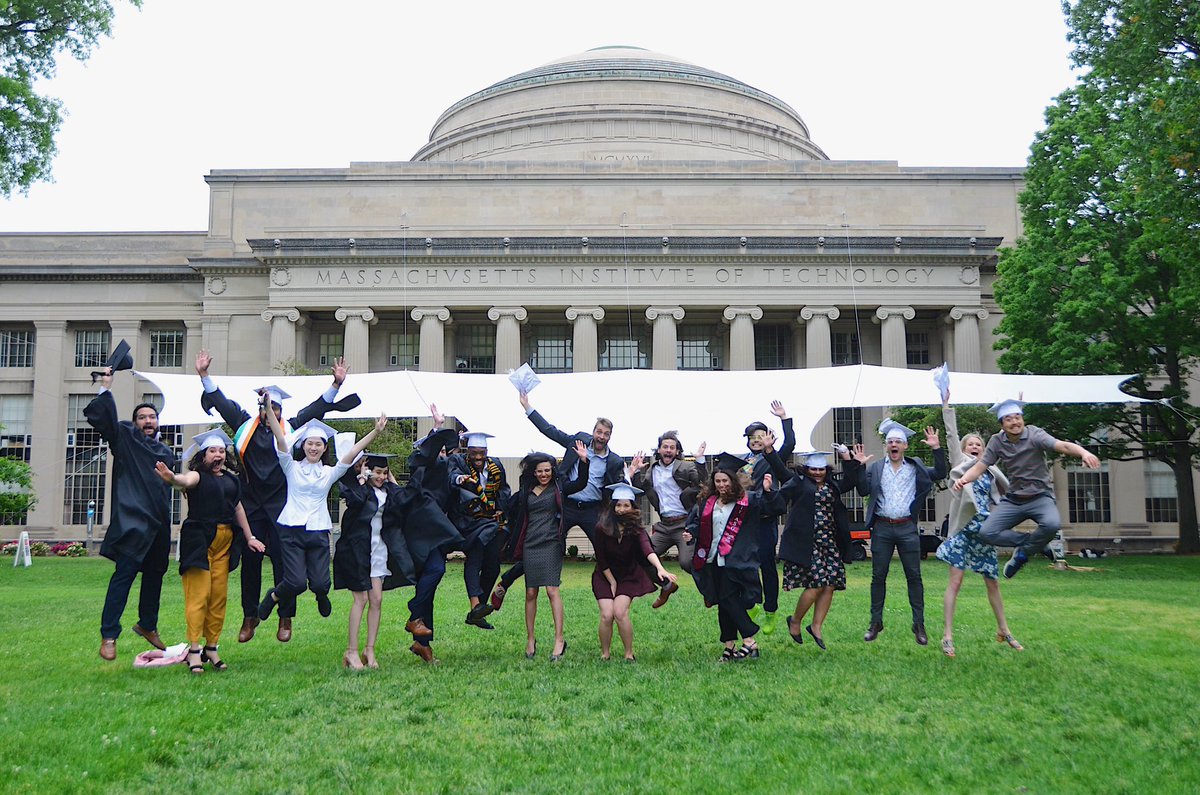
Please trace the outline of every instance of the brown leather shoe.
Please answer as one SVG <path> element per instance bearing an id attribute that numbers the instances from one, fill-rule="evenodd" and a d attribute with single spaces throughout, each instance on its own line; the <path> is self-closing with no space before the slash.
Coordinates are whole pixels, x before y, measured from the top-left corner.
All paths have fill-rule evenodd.
<path id="1" fill-rule="evenodd" d="M 277 639 L 281 642 L 288 642 L 292 637 L 292 619 L 288 618 L 280 617 L 277 633 Z"/>
<path id="2" fill-rule="evenodd" d="M 435 656 L 431 648 L 414 642 L 410 647 L 410 651 L 419 657 L 425 662 L 429 664 L 436 664 L 440 662 Z"/>
<path id="3" fill-rule="evenodd" d="M 918 645 L 925 646 L 928 644 L 928 640 L 925 628 L 923 624 L 914 624 L 912 629 L 915 636 L 915 640 Z"/>
<path id="4" fill-rule="evenodd" d="M 99 656 L 106 661 L 113 661 L 117 658 L 116 644 L 117 642 L 115 638 L 103 638 L 99 651 Z"/>
<path id="5" fill-rule="evenodd" d="M 147 631 L 136 624 L 132 627 L 132 631 L 143 638 L 154 647 L 160 650 L 167 649 L 156 630 Z"/>
<path id="6" fill-rule="evenodd" d="M 872 622 L 864 635 L 864 641 L 869 642 L 874 641 L 883 630 L 884 628 L 882 623 Z"/>
<path id="7" fill-rule="evenodd" d="M 244 618 L 243 623 L 238 635 L 238 643 L 245 643 L 249 641 L 254 637 L 257 626 L 260 624 L 260 618 L 248 616 Z"/>
<path id="8" fill-rule="evenodd" d="M 659 595 L 652 605 L 653 610 L 659 608 L 666 604 L 670 597 L 679 587 L 677 583 L 669 581 L 661 587 Z"/>
<path id="9" fill-rule="evenodd" d="M 433 631 L 424 624 L 422 619 L 418 617 L 407 622 L 404 628 L 405 632 L 412 634 L 416 638 L 427 638 L 432 636 Z"/>

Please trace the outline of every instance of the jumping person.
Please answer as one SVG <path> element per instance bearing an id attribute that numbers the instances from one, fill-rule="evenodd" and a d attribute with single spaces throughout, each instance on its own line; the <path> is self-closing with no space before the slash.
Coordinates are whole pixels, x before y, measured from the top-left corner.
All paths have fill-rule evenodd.
<path id="1" fill-rule="evenodd" d="M 466 453 L 450 455 L 449 465 L 454 483 L 464 492 L 463 501 L 453 508 L 452 516 L 463 539 L 465 557 L 463 575 L 470 607 L 464 623 L 488 630 L 495 628 L 485 619 L 493 610 L 487 599 L 500 573 L 501 551 L 505 540 L 504 509 L 511 495 L 504 466 L 500 460 L 487 455 L 487 446 L 491 433 L 471 432 L 465 435 Z"/>

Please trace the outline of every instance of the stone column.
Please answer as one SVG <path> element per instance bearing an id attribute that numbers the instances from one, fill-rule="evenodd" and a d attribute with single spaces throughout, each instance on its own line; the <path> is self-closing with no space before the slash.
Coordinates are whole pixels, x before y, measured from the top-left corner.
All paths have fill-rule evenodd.
<path id="1" fill-rule="evenodd" d="M 110 352 L 123 338 L 130 346 L 135 368 L 140 368 L 148 364 L 148 356 L 142 343 L 142 321 L 110 321 Z M 138 387 L 138 378 L 131 372 L 121 372 L 114 375 L 112 391 L 119 411 L 123 418 L 126 412 L 131 412 L 134 405 L 141 402 L 141 393 Z"/>
<path id="2" fill-rule="evenodd" d="M 805 368 L 824 368 L 832 365 L 832 352 L 831 321 L 836 320 L 840 317 L 840 311 L 837 307 L 807 306 L 801 310 L 797 322 L 806 325 L 805 347 L 806 351 Z"/>
<path id="3" fill-rule="evenodd" d="M 730 326 L 730 370 L 755 370 L 755 361 L 754 322 L 760 320 L 763 316 L 762 308 L 755 306 L 728 306 L 723 313 L 723 318 Z"/>
<path id="4" fill-rule="evenodd" d="M 573 323 L 573 372 L 594 372 L 598 370 L 598 347 L 597 324 L 605 318 L 604 308 L 593 306 L 574 306 L 566 308 L 565 318 Z"/>
<path id="5" fill-rule="evenodd" d="M 988 311 L 980 307 L 953 307 L 948 314 L 947 322 L 954 321 L 953 346 L 953 369 L 960 372 L 982 372 L 982 357 L 980 347 L 979 322 L 988 318 Z"/>
<path id="6" fill-rule="evenodd" d="M 905 325 L 905 321 L 915 319 L 915 310 L 909 306 L 879 306 L 874 314 L 873 320 L 881 325 L 881 359 L 883 367 L 907 368 Z"/>
<path id="7" fill-rule="evenodd" d="M 348 308 L 344 307 L 335 310 L 335 319 L 344 323 L 344 334 L 343 357 L 353 371 L 363 373 L 369 372 L 369 326 L 377 324 L 377 318 L 372 308 L 368 307 Z"/>
<path id="8" fill-rule="evenodd" d="M 36 398 L 32 401 L 30 462 L 33 472 L 33 487 L 38 499 L 28 517 L 29 528 L 62 527 L 64 498 L 65 456 L 65 412 L 68 390 L 64 383 L 65 366 L 71 351 L 68 344 L 67 324 L 62 321 L 35 321 L 35 352 L 33 372 L 33 393 Z"/>
<path id="9" fill-rule="evenodd" d="M 293 308 L 278 308 L 265 310 L 261 316 L 264 321 L 270 323 L 269 368 L 271 372 L 282 372 L 282 366 L 286 363 L 294 363 L 297 357 L 296 327 L 302 323 L 300 310 Z"/>
<path id="10" fill-rule="evenodd" d="M 832 349 L 831 322 L 840 318 L 840 311 L 837 307 L 825 306 L 806 306 L 799 313 L 797 324 L 805 324 L 805 368 L 824 368 L 832 366 Z M 834 434 L 834 423 L 832 411 L 825 414 L 816 424 L 812 433 L 812 442 L 817 449 L 829 450 Z"/>
<path id="11" fill-rule="evenodd" d="M 184 369 L 189 372 L 193 370 L 195 358 L 203 346 L 203 325 L 201 320 L 184 320 L 185 328 Z"/>
<path id="12" fill-rule="evenodd" d="M 214 358 L 211 374 L 227 374 L 228 362 L 230 316 L 206 316 L 203 321 L 203 346 Z M 271 362 L 270 366 L 273 372 L 275 362 Z"/>
<path id="13" fill-rule="evenodd" d="M 413 320 L 421 324 L 419 351 L 419 370 L 429 372 L 443 372 L 445 364 L 445 333 L 444 324 L 450 321 L 451 315 L 449 309 L 443 306 L 414 307 L 410 314 Z"/>
<path id="14" fill-rule="evenodd" d="M 652 368 L 656 370 L 677 370 L 677 322 L 684 318 L 685 313 L 682 307 L 674 306 L 663 307 L 651 306 L 645 310 L 646 319 L 653 324 L 652 353 Z"/>
<path id="15" fill-rule="evenodd" d="M 493 306 L 487 311 L 488 318 L 496 324 L 495 369 L 497 373 L 506 373 L 521 366 L 521 348 L 520 325 L 526 321 L 528 314 L 525 308 L 518 306 Z"/>

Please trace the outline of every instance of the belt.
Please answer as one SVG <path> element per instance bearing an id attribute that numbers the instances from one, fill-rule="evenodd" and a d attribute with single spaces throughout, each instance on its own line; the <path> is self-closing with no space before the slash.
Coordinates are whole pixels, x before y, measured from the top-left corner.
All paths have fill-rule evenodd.
<path id="1" fill-rule="evenodd" d="M 894 525 L 907 524 L 913 523 L 913 521 L 910 517 L 898 518 L 900 519 L 876 515 L 875 519 Z"/>
<path id="2" fill-rule="evenodd" d="M 660 515 L 660 519 L 664 522 L 676 521 L 686 519 L 689 514 L 672 514 L 670 515 Z"/>
<path id="3" fill-rule="evenodd" d="M 589 508 L 599 504 L 599 500 L 591 501 L 582 501 L 569 498 L 565 501 L 569 506 L 581 509 Z"/>

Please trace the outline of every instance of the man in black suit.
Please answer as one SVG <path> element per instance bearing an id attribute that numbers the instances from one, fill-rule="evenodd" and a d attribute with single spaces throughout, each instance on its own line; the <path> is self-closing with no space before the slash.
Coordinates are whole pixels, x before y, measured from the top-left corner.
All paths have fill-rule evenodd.
<path id="1" fill-rule="evenodd" d="M 925 441 L 933 449 L 935 465 L 931 469 L 918 459 L 904 455 L 908 447 L 908 440 L 915 432 L 888 418 L 879 426 L 879 433 L 884 436 L 887 455 L 885 459 L 866 465 L 873 457 L 856 450 L 855 458 L 862 466 L 858 471 L 856 487 L 861 495 L 869 497 L 866 522 L 871 529 L 872 576 L 870 625 L 864 636 L 866 642 L 874 641 L 883 628 L 883 610 L 886 592 L 886 581 L 894 551 L 898 551 L 907 581 L 909 601 L 912 612 L 912 628 L 917 644 L 924 646 L 928 642 L 924 624 L 924 598 L 920 567 L 920 541 L 917 517 L 935 481 L 944 479 L 948 472 L 946 453 L 941 447 L 936 428 L 925 428 Z"/>

